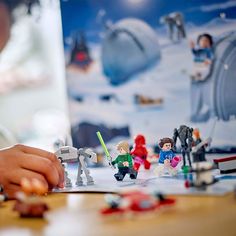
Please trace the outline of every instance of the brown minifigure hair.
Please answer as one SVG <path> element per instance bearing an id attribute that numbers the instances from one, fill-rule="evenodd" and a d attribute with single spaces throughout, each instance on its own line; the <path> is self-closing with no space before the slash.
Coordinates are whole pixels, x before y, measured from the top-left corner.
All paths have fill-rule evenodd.
<path id="1" fill-rule="evenodd" d="M 173 139 L 169 138 L 162 138 L 161 140 L 160 138 L 159 147 L 162 148 L 163 147 L 165 143 L 171 143 L 171 147 L 173 147 L 174 143 Z"/>

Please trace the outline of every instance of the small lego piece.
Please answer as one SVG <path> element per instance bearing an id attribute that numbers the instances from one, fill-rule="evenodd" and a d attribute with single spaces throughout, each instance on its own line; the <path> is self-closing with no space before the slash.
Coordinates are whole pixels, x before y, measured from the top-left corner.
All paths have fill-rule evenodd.
<path id="1" fill-rule="evenodd" d="M 161 138 L 159 145 L 161 149 L 159 156 L 158 167 L 153 171 L 159 176 L 163 175 L 166 171 L 170 174 L 172 175 L 176 175 L 177 173 L 177 166 L 181 159 L 180 157 L 175 156 L 175 154 L 172 150 L 174 143 L 172 139 L 170 138 L 163 138 L 162 140 Z"/>
<path id="2" fill-rule="evenodd" d="M 129 174 L 131 179 L 136 179 L 137 177 L 138 172 L 135 170 L 134 170 L 133 166 L 132 157 L 129 152 L 129 145 L 127 142 L 123 141 L 117 145 L 117 150 L 119 151 L 120 155 L 119 154 L 113 162 L 112 160 L 112 165 L 114 165 L 116 164 L 118 168 L 118 173 L 117 173 L 113 176 L 115 177 L 117 181 L 122 181 L 127 173 L 128 174 Z"/>
<path id="3" fill-rule="evenodd" d="M 105 199 L 108 205 L 109 206 L 105 208 L 100 211 L 102 215 L 106 216 L 113 215 L 123 215 L 127 213 L 139 214 L 142 213 L 153 212 L 162 208 L 166 206 L 172 206 L 176 203 L 175 199 L 169 198 L 164 197 L 162 194 L 158 193 L 150 194 L 137 190 L 121 193 L 111 195 L 111 194 L 105 196 Z"/>
<path id="4" fill-rule="evenodd" d="M 177 137 L 178 138 L 179 138 L 181 145 L 181 151 L 183 159 L 183 164 L 182 169 L 185 165 L 186 167 L 186 161 L 185 156 L 187 155 L 188 160 L 189 164 L 190 168 L 191 167 L 191 163 L 190 154 L 191 153 L 193 140 L 192 135 L 193 129 L 184 125 L 182 125 L 178 128 L 180 129 L 174 129 L 173 139 L 174 143 L 174 150 L 176 150 Z"/>
<path id="5" fill-rule="evenodd" d="M 217 182 L 217 179 L 213 176 L 212 171 L 214 168 L 213 164 L 209 162 L 195 162 L 197 163 L 193 163 L 193 166 L 188 168 L 184 168 L 185 178 L 186 178 L 185 185 L 186 188 L 193 187 L 195 187 L 199 189 L 205 190 L 208 185 L 211 185 Z"/>
<path id="6" fill-rule="evenodd" d="M 236 156 L 229 156 L 231 157 L 226 157 L 218 159 L 215 159 L 213 160 L 216 165 L 217 165 L 218 169 L 220 169 L 220 173 L 222 174 L 226 174 L 236 172 Z"/>
<path id="7" fill-rule="evenodd" d="M 143 164 L 145 169 L 150 169 L 151 164 L 150 163 L 147 159 L 148 152 L 146 148 L 146 141 L 144 136 L 140 134 L 134 138 L 134 143 L 135 141 L 133 148 L 130 153 L 133 157 L 134 161 L 134 168 L 137 172 L 139 169 L 141 164 Z"/>
<path id="8" fill-rule="evenodd" d="M 43 199 L 38 196 L 43 195 L 47 192 L 47 190 L 40 181 L 36 179 L 32 179 L 32 181 L 27 180 L 29 179 L 24 178 L 21 180 L 21 184 L 22 192 L 18 192 L 16 195 L 16 201 L 13 210 L 19 212 L 19 213 L 21 217 L 25 217 L 42 218 L 44 215 L 44 211 L 45 213 L 48 209 L 48 208 L 47 204 L 42 201 L 42 200 Z"/>

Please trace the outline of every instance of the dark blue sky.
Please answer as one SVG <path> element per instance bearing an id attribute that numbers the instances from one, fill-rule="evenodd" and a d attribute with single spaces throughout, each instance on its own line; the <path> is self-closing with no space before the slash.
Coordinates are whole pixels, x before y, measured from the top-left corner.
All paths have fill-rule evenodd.
<path id="1" fill-rule="evenodd" d="M 158 26 L 160 17 L 174 11 L 179 11 L 184 14 L 185 22 L 191 22 L 197 25 L 201 25 L 209 21 L 214 18 L 218 17 L 220 13 L 224 12 L 228 18 L 235 18 L 236 14 L 236 0 L 225 0 L 227 1 L 219 0 L 175 0 L 172 1 L 168 0 L 61 0 L 61 7 L 63 26 L 63 31 L 64 37 L 68 37 L 72 31 L 76 29 L 85 31 L 88 39 L 91 41 L 99 41 L 99 34 L 103 29 L 103 25 L 96 22 L 96 18 L 99 10 L 104 9 L 106 13 L 105 19 L 113 22 L 126 17 L 134 17 L 142 19 L 155 28 Z M 222 4 L 224 5 L 217 5 Z"/>

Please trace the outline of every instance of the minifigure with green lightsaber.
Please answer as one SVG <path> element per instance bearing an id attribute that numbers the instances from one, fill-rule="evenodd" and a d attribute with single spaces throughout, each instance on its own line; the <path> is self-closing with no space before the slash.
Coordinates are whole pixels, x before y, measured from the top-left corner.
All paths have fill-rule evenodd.
<path id="1" fill-rule="evenodd" d="M 122 181 L 125 177 L 127 173 L 131 179 L 136 179 L 137 177 L 138 172 L 133 168 L 133 164 L 132 157 L 129 152 L 129 146 L 128 142 L 124 141 L 119 142 L 117 146 L 117 150 L 119 151 L 119 155 L 112 161 L 111 157 L 104 142 L 100 132 L 99 131 L 96 133 L 106 155 L 106 159 L 111 167 L 114 168 L 114 165 L 117 165 L 118 169 L 118 173 L 114 174 L 114 178 L 115 177 L 117 181 Z"/>

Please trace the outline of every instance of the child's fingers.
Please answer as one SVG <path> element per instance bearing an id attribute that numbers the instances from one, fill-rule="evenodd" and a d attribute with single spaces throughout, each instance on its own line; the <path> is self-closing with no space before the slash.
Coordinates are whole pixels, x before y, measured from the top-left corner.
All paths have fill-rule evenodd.
<path id="1" fill-rule="evenodd" d="M 25 179 L 31 182 L 32 181 L 35 179 L 37 179 L 43 185 L 44 189 L 47 189 L 48 191 L 49 187 L 47 181 L 44 176 L 39 173 L 37 173 L 27 169 L 17 169 L 19 170 L 15 171 L 14 176 L 12 176 L 11 181 L 10 179 L 11 184 L 21 185 L 23 180 L 25 180 Z"/>
<path id="2" fill-rule="evenodd" d="M 64 182 L 64 170 L 60 162 L 57 158 L 56 155 L 50 152 L 40 149 L 26 146 L 22 145 L 19 145 L 19 148 L 24 152 L 28 154 L 32 154 L 37 155 L 44 158 L 48 159 L 52 162 L 53 162 L 58 172 L 60 180 L 59 182 L 62 183 Z"/>
<path id="3" fill-rule="evenodd" d="M 19 165 L 23 168 L 31 171 L 36 172 L 44 176 L 47 181 L 50 184 L 48 185 L 56 186 L 60 184 L 60 179 L 59 174 L 53 162 L 45 158 L 42 158 L 36 155 L 29 154 L 25 154 L 25 155 L 21 157 L 21 162 L 20 160 Z"/>
<path id="4" fill-rule="evenodd" d="M 9 185 L 8 183 L 5 187 L 4 185 L 4 192 L 7 193 L 8 198 L 10 199 L 14 199 L 16 196 L 15 197 L 16 193 L 17 192 L 21 190 L 21 189 L 20 185 L 15 184 L 11 183 Z"/>

